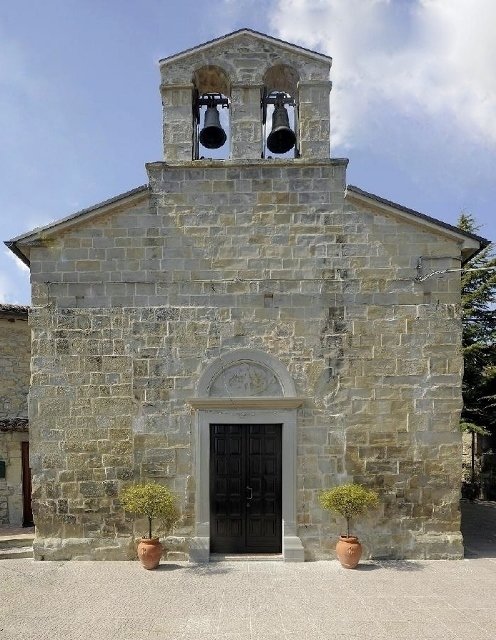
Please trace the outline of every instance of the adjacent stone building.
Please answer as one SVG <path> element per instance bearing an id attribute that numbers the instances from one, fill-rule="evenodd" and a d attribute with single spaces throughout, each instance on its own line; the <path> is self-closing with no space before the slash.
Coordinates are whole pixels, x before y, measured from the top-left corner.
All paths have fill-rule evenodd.
<path id="1" fill-rule="evenodd" d="M 460 266 L 488 241 L 347 184 L 347 159 L 329 157 L 329 57 L 244 29 L 161 61 L 165 159 L 147 164 L 148 184 L 6 243 L 32 268 L 32 350 L 29 407 L 37 559 L 124 558 L 132 554 L 133 524 L 124 514 L 117 496 L 122 485 L 151 478 L 169 485 L 178 497 L 184 518 L 168 542 L 169 556 L 207 560 L 212 552 L 281 552 L 286 560 L 330 558 L 343 523 L 320 510 L 317 494 L 323 489 L 351 479 L 379 490 L 382 507 L 355 527 L 371 556 L 400 558 L 457 558 L 463 554 L 458 507 L 462 442 L 458 428 L 461 400 Z M 282 124 L 283 138 L 294 128 L 295 144 L 292 156 L 271 153 L 266 141 L 272 108 L 291 112 L 291 126 Z M 218 138 L 215 105 L 224 112 L 228 154 L 220 160 L 201 147 L 205 104 Z"/>
<path id="2" fill-rule="evenodd" d="M 30 330 L 28 324 L 28 307 L 8 304 L 0 304 L 0 526 L 4 525 L 19 526 L 32 524 L 30 475 L 29 468 L 29 449 L 27 400 L 30 375 Z"/>

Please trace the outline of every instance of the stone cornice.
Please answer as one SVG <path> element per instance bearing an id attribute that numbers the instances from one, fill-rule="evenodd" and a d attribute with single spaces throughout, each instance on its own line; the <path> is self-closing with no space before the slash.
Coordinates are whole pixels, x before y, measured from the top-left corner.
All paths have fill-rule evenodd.
<path id="1" fill-rule="evenodd" d="M 276 159 L 258 159 L 214 160 L 210 159 L 177 161 L 173 163 L 162 161 L 149 162 L 145 164 L 146 170 L 160 170 L 170 168 L 200 168 L 204 169 L 213 168 L 225 168 L 255 166 L 262 166 L 267 169 L 285 166 L 291 167 L 312 166 L 347 166 L 349 162 L 348 158 L 305 159 L 301 158 L 281 159 Z"/>
<path id="2" fill-rule="evenodd" d="M 185 400 L 195 409 L 243 409 L 247 408 L 268 409 L 294 409 L 300 407 L 304 404 L 305 399 L 300 397 L 211 397 L 199 397 Z"/>
<path id="3" fill-rule="evenodd" d="M 489 245 L 490 241 L 482 237 L 464 231 L 458 228 L 409 208 L 371 193 L 365 191 L 352 185 L 348 185 L 345 197 L 348 202 L 365 205 L 383 212 L 390 213 L 396 217 L 421 226 L 437 233 L 456 240 L 460 244 L 462 256 L 462 264 L 475 255 L 485 247 Z"/>

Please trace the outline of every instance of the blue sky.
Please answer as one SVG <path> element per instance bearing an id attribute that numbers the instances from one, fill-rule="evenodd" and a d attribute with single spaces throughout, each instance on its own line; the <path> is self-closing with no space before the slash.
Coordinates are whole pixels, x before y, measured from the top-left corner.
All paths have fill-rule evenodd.
<path id="1" fill-rule="evenodd" d="M 331 104 L 331 156 L 349 157 L 348 182 L 454 225 L 461 211 L 471 212 L 481 226 L 479 234 L 495 240 L 496 164 L 496 38 L 496 2 L 492 0 L 217 0 L 201 3 L 191 0 L 21 0 L 0 5 L 0 227 L 3 241 L 147 182 L 143 163 L 162 159 L 158 59 L 246 26 L 333 56 Z M 6 248 L 0 248 L 0 302 L 29 303 L 29 274 Z"/>

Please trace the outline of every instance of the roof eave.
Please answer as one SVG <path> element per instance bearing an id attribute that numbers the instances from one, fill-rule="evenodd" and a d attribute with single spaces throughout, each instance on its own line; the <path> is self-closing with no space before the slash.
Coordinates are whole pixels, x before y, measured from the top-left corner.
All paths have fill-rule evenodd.
<path id="1" fill-rule="evenodd" d="M 9 320 L 16 319 L 27 320 L 29 312 L 29 306 L 25 305 L 21 305 L 5 303 L 1 303 L 0 306 L 0 318 Z"/>
<path id="2" fill-rule="evenodd" d="M 27 266 L 30 267 L 30 261 L 28 257 L 20 250 L 15 241 L 11 240 L 13 241 L 5 241 L 4 243 L 16 256 L 18 258 Z"/>
<path id="3" fill-rule="evenodd" d="M 462 265 L 475 256 L 485 248 L 491 244 L 491 241 L 478 235 L 467 232 L 442 221 L 371 193 L 365 191 L 353 185 L 347 185 L 347 195 L 357 200 L 382 209 L 402 218 L 407 219 L 442 234 L 455 239 L 461 243 Z"/>
<path id="4" fill-rule="evenodd" d="M 36 242 L 47 238 L 60 232 L 109 212 L 117 207 L 127 204 L 140 201 L 149 195 L 150 189 L 148 184 L 146 184 L 114 197 L 79 211 L 53 223 L 40 227 L 4 242 L 4 243 L 12 252 L 28 266 L 30 266 L 29 253 L 29 246 Z"/>

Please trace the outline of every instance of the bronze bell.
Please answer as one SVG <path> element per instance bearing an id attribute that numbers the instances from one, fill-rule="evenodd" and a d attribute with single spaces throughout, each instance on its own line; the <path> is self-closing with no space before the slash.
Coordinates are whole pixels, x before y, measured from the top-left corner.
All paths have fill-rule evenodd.
<path id="1" fill-rule="evenodd" d="M 296 136 L 289 125 L 289 117 L 283 102 L 280 100 L 276 100 L 272 117 L 272 129 L 267 139 L 267 146 L 270 151 L 277 154 L 285 153 L 294 147 L 296 142 Z"/>
<path id="2" fill-rule="evenodd" d="M 220 124 L 220 117 L 216 106 L 212 105 L 208 105 L 205 113 L 204 122 L 204 127 L 201 131 L 199 136 L 200 142 L 206 149 L 216 149 L 222 147 L 226 141 L 227 136 Z"/>

